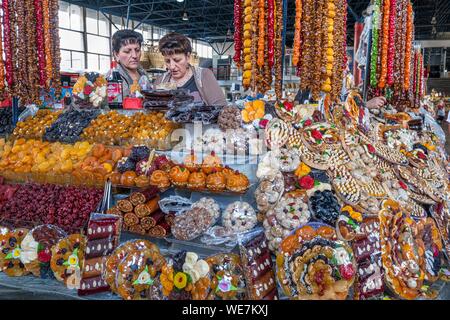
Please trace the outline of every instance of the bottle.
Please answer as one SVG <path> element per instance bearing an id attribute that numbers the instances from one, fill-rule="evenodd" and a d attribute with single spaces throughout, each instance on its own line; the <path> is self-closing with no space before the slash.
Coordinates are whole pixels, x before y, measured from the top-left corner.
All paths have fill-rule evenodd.
<path id="1" fill-rule="evenodd" d="M 111 64 L 111 68 L 109 77 L 107 79 L 108 84 L 107 88 L 108 104 L 111 109 L 118 109 L 122 108 L 123 100 L 123 81 L 117 68 L 117 62 L 112 60 Z"/>

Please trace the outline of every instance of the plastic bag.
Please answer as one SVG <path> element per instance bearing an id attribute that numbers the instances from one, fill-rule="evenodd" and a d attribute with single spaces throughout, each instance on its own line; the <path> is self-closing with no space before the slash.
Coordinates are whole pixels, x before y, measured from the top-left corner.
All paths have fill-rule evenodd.
<path id="1" fill-rule="evenodd" d="M 28 105 L 24 111 L 20 114 L 18 118 L 18 122 L 22 122 L 26 120 L 29 117 L 34 117 L 39 110 L 39 109 L 36 105 L 32 104 L 33 105 Z"/>
<path id="2" fill-rule="evenodd" d="M 31 272 L 34 276 L 44 278 L 50 277 L 53 278 L 53 274 L 50 269 L 51 249 L 56 243 L 67 236 L 66 232 L 54 225 L 41 225 L 31 230 L 22 241 L 21 246 L 22 251 L 21 260 L 24 264 L 27 271 Z"/>
<path id="3" fill-rule="evenodd" d="M 281 198 L 284 192 L 284 178 L 280 171 L 273 175 L 269 175 L 264 177 L 257 188 L 255 192 L 255 197 L 258 211 L 263 214 L 276 205 Z"/>
<path id="4" fill-rule="evenodd" d="M 87 228 L 87 240 L 85 257 L 82 272 L 82 277 L 78 294 L 83 295 L 96 293 L 106 291 L 109 289 L 108 285 L 102 275 L 106 260 L 117 246 L 118 246 L 121 228 L 122 220 L 121 216 L 105 214 L 92 213 Z"/>
<path id="5" fill-rule="evenodd" d="M 236 254 L 218 254 L 207 258 L 206 261 L 209 265 L 212 272 L 212 278 L 210 291 L 208 295 L 208 300 L 247 300 L 246 285 L 243 268 L 242 266 L 240 256 Z"/>
<path id="6" fill-rule="evenodd" d="M 264 234 L 264 231 L 261 227 L 248 233 L 239 235 L 238 240 L 242 262 L 247 284 L 247 293 L 250 300 L 274 300 L 278 299 L 278 293 L 273 264 L 267 240 Z"/>
<path id="7" fill-rule="evenodd" d="M 158 250 L 144 249 L 143 250 L 131 252 L 118 264 L 116 275 L 116 286 L 118 294 L 125 300 L 163 300 L 164 296 L 162 292 L 162 286 L 160 280 L 160 276 L 163 268 L 166 267 L 167 262 Z"/>
<path id="8" fill-rule="evenodd" d="M 79 289 L 81 278 L 81 271 L 83 267 L 84 256 L 86 248 L 86 238 L 80 234 L 73 234 L 60 240 L 52 249 L 52 255 L 50 263 L 51 268 L 57 280 L 65 283 L 66 286 L 70 289 Z"/>
<path id="9" fill-rule="evenodd" d="M 164 213 L 168 214 L 174 212 L 178 215 L 181 211 L 185 211 L 188 210 L 192 205 L 192 201 L 186 198 L 178 196 L 171 196 L 160 200 L 159 203 L 160 208 Z"/>
<path id="10" fill-rule="evenodd" d="M 146 249 L 151 250 L 155 250 L 159 252 L 159 248 L 154 244 L 147 240 L 136 240 L 123 243 L 115 249 L 113 253 L 106 259 L 105 264 L 102 275 L 102 277 L 106 282 L 109 286 L 112 292 L 117 293 L 116 280 L 117 268 L 120 263 L 128 254 L 136 251 L 140 251 Z"/>
<path id="11" fill-rule="evenodd" d="M 0 244 L 0 269 L 6 274 L 11 277 L 23 276 L 29 273 L 25 268 L 25 266 L 21 260 L 22 251 L 21 248 L 21 243 L 24 238 L 28 234 L 29 230 L 21 228 L 19 229 L 15 229 L 8 232 L 3 236 L 3 240 Z"/>
<path id="12" fill-rule="evenodd" d="M 211 270 L 209 264 L 204 260 L 199 258 L 197 254 L 193 252 L 181 251 L 172 256 L 170 263 L 163 269 L 160 278 L 163 289 L 164 296 L 171 300 L 205 300 L 209 292 L 211 281 Z"/>

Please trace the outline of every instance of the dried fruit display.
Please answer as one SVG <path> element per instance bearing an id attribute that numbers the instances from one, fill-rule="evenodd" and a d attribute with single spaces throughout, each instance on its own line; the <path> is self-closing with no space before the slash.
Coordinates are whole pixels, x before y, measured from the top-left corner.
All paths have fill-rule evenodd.
<path id="1" fill-rule="evenodd" d="M 17 225 L 30 225 L 53 224 L 69 232 L 77 231 L 85 227 L 90 214 L 95 211 L 103 195 L 103 191 L 100 189 L 77 187 L 66 187 L 57 185 L 47 184 L 42 185 L 36 184 L 25 184 L 19 186 L 13 197 L 7 201 L 0 210 L 0 215 L 3 220 L 10 221 Z"/>
<path id="2" fill-rule="evenodd" d="M 40 139 L 44 134 L 46 129 L 50 127 L 57 119 L 60 115 L 62 111 L 54 111 L 43 109 L 38 110 L 35 116 L 26 118 L 24 121 L 19 121 L 16 126 L 14 130 L 13 135 L 18 138 L 33 139 Z"/>

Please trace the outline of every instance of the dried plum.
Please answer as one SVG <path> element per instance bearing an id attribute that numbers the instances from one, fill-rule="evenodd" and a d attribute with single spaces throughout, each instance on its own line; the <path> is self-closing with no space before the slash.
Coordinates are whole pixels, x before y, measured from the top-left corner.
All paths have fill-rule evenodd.
<path id="1" fill-rule="evenodd" d="M 322 221 L 326 223 L 334 226 L 338 217 L 340 213 L 340 206 L 333 192 L 329 190 L 325 190 L 323 191 L 317 191 L 311 196 L 309 200 L 311 209 L 313 211 L 315 218 Z"/>
<path id="2" fill-rule="evenodd" d="M 133 146 L 129 158 L 130 159 L 136 162 L 142 161 L 143 160 L 147 160 L 150 154 L 150 150 L 147 146 L 143 145 L 138 145 L 140 146 Z"/>

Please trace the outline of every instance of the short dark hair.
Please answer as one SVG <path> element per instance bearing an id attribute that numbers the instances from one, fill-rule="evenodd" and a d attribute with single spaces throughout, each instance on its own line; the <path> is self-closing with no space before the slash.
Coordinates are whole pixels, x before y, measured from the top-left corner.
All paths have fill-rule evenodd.
<path id="1" fill-rule="evenodd" d="M 115 53 L 118 53 L 122 47 L 127 45 L 130 44 L 139 44 L 139 46 L 141 46 L 143 41 L 143 37 L 140 33 L 133 30 L 127 29 L 123 29 L 125 30 L 120 30 L 114 33 L 112 39 L 112 48 Z"/>
<path id="2" fill-rule="evenodd" d="M 176 54 L 192 54 L 192 46 L 190 40 L 185 36 L 181 34 L 173 32 L 165 35 L 160 39 L 159 44 L 159 50 L 163 56 L 166 56 Z"/>

